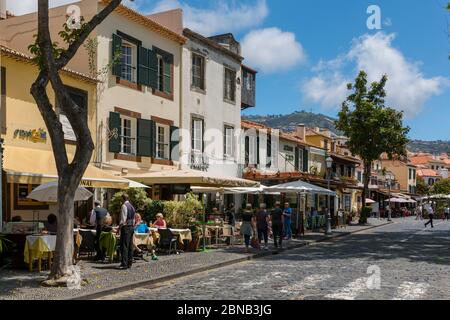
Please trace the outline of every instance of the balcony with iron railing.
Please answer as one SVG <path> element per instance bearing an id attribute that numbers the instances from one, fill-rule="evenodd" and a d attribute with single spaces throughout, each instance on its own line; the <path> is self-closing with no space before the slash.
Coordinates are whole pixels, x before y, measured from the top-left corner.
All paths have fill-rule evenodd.
<path id="1" fill-rule="evenodd" d="M 189 156 L 190 160 L 190 168 L 194 170 L 203 171 L 208 171 L 210 164 L 209 156 L 204 153 L 196 151 L 191 151 Z"/>

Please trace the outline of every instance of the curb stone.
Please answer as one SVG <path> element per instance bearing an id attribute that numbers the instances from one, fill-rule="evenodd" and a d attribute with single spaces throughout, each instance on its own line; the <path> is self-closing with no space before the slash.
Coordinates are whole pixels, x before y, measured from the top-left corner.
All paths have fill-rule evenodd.
<path id="1" fill-rule="evenodd" d="M 240 263 L 278 254 L 284 252 L 301 248 L 316 243 L 324 242 L 347 236 L 372 229 L 386 226 L 395 223 L 393 222 L 388 222 L 374 226 L 370 226 L 354 231 L 350 231 L 323 237 L 323 238 L 316 240 L 305 241 L 302 243 L 296 244 L 280 250 L 273 250 L 271 251 L 258 253 L 248 256 L 223 262 L 208 266 L 173 274 L 155 279 L 140 281 L 103 290 L 96 292 L 69 298 L 62 300 L 91 300 L 100 298 L 106 296 L 120 293 L 141 287 L 149 287 L 166 282 L 197 274 L 204 272 L 213 270 Z"/>

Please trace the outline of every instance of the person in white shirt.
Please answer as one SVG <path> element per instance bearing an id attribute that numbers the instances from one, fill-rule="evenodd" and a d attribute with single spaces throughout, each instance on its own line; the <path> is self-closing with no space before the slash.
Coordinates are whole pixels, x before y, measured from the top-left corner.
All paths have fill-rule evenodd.
<path id="1" fill-rule="evenodd" d="M 423 220 L 423 207 L 424 206 L 420 205 L 416 208 L 415 212 L 416 214 L 416 220 Z"/>

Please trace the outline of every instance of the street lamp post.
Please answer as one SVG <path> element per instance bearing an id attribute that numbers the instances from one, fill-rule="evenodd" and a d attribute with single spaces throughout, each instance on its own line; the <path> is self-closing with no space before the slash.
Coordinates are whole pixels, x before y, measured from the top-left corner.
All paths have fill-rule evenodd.
<path id="1" fill-rule="evenodd" d="M 331 197 L 332 196 L 328 195 L 327 214 L 327 222 L 325 234 L 327 235 L 331 235 L 332 234 L 331 223 Z M 332 163 L 333 165 L 333 160 L 330 156 L 326 159 L 327 173 L 327 180 L 328 190 L 330 190 L 331 175 Z"/>
<path id="2" fill-rule="evenodd" d="M 395 178 L 391 172 L 387 172 L 385 175 L 387 183 L 388 183 L 388 209 L 389 207 L 388 214 L 388 221 L 392 221 L 391 210 L 391 188 L 392 182 Z"/>

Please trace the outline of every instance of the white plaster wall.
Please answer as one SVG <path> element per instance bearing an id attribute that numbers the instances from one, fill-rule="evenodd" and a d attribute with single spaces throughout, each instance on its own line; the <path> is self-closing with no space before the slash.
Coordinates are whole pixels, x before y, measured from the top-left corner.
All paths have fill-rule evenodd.
<path id="1" fill-rule="evenodd" d="M 182 168 L 189 168 L 189 155 L 191 151 L 191 124 L 192 114 L 204 119 L 205 129 L 205 152 L 210 160 L 210 166 L 208 172 L 215 174 L 235 177 L 239 177 L 243 174 L 238 170 L 237 158 L 239 158 L 240 151 L 238 138 L 241 124 L 241 86 L 236 84 L 236 100 L 234 104 L 229 103 L 224 101 L 223 97 L 224 85 L 224 66 L 230 67 L 236 71 L 236 76 L 241 78 L 241 67 L 239 62 L 229 57 L 199 43 L 189 40 L 183 48 L 183 64 L 182 75 L 183 79 L 182 114 L 182 123 L 181 162 Z M 192 50 L 207 51 L 208 53 L 205 62 L 205 92 L 203 93 L 191 89 Z M 223 162 L 224 153 L 223 150 L 223 135 L 224 125 L 229 125 L 235 128 L 234 158 Z"/>
<path id="2" fill-rule="evenodd" d="M 161 166 L 152 166 L 150 162 L 150 158 L 143 158 L 141 163 L 126 161 L 115 160 L 113 154 L 108 152 L 108 145 L 107 132 L 109 113 L 117 107 L 140 113 L 143 119 L 149 119 L 153 116 L 174 121 L 174 126 L 180 126 L 180 81 L 181 59 L 181 45 L 158 34 L 143 26 L 133 22 L 116 13 L 112 13 L 98 28 L 98 67 L 107 66 L 111 59 L 112 43 L 112 34 L 119 30 L 141 41 L 143 47 L 151 49 L 153 45 L 174 55 L 174 81 L 173 101 L 154 95 L 151 89 L 142 85 L 142 91 L 138 91 L 121 85 L 116 84 L 116 77 L 112 75 L 111 71 L 104 77 L 103 81 L 99 86 L 98 92 L 99 96 L 98 103 L 98 126 L 103 128 L 101 130 L 102 144 L 102 162 L 116 166 L 134 169 L 149 169 L 160 170 Z"/>

